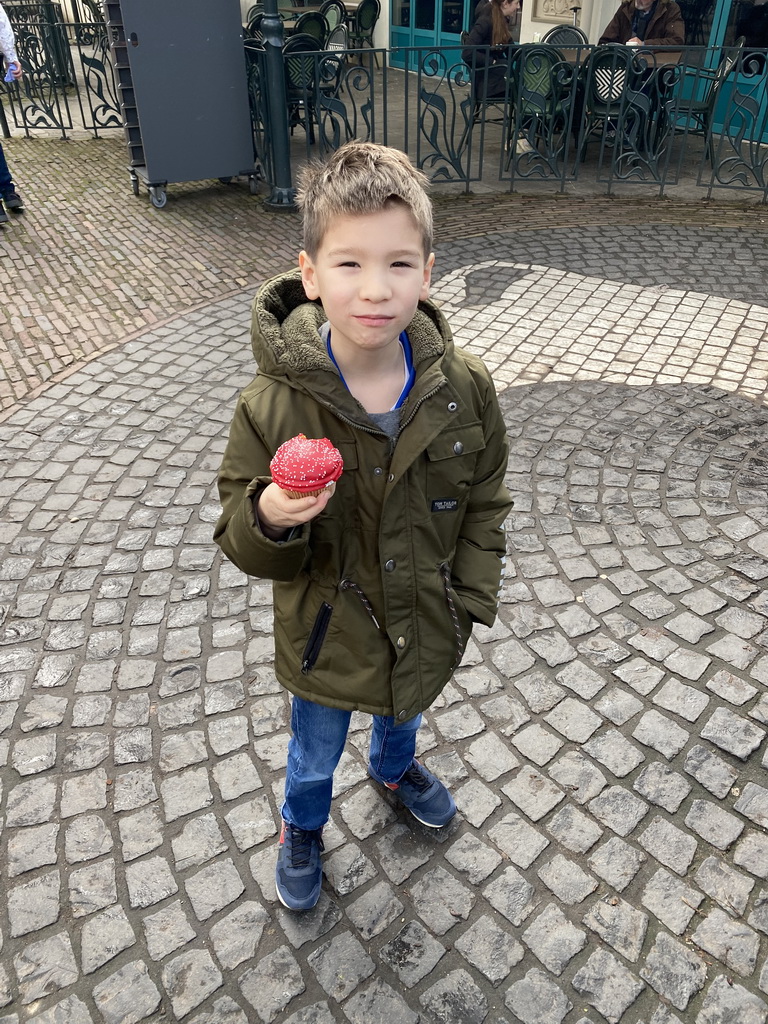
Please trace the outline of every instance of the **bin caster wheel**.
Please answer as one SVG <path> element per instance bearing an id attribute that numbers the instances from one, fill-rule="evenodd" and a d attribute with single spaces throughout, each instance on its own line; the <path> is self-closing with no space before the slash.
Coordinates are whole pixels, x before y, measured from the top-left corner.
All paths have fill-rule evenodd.
<path id="1" fill-rule="evenodd" d="M 257 195 L 259 192 L 259 181 L 255 175 L 251 175 L 249 178 L 249 191 L 251 195 Z"/>
<path id="2" fill-rule="evenodd" d="M 167 196 L 166 191 L 162 188 L 153 186 L 149 188 L 150 200 L 153 206 L 158 209 L 162 209 L 167 203 Z"/>
<path id="3" fill-rule="evenodd" d="M 230 184 L 233 180 L 231 176 L 228 176 L 224 177 L 219 177 L 218 179 L 222 184 L 226 185 Z"/>
<path id="4" fill-rule="evenodd" d="M 138 197 L 140 192 L 140 185 L 138 177 L 134 173 L 131 176 L 131 185 L 134 196 Z"/>

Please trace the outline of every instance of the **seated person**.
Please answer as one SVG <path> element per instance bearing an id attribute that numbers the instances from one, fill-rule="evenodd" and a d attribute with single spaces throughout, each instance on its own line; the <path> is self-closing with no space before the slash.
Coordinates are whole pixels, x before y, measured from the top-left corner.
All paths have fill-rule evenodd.
<path id="1" fill-rule="evenodd" d="M 623 0 L 618 10 L 598 41 L 599 44 L 610 43 L 651 46 L 683 46 L 685 42 L 685 28 L 680 8 L 674 0 Z"/>
<path id="2" fill-rule="evenodd" d="M 737 22 L 736 37 L 745 36 L 745 56 L 744 69 L 749 73 L 758 73 L 762 71 L 766 61 L 766 53 L 756 54 L 749 51 L 756 50 L 765 50 L 768 46 L 768 0 L 756 0 L 748 6 Z"/>
<path id="3" fill-rule="evenodd" d="M 462 52 L 462 59 L 475 73 L 475 95 L 476 99 L 504 96 L 506 91 L 507 58 L 512 37 L 509 20 L 520 10 L 520 0 L 482 0 L 482 6 L 478 4 L 479 14 L 466 40 L 466 45 Z M 475 46 L 489 48 L 473 50 Z"/>

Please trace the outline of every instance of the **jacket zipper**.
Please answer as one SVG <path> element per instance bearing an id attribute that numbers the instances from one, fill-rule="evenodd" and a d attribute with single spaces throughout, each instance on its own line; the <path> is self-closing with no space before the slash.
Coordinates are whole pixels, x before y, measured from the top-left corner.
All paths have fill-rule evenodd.
<path id="1" fill-rule="evenodd" d="M 463 656 L 465 648 L 455 603 L 452 593 L 452 581 L 449 563 L 445 562 L 439 566 L 444 586 L 446 598 L 456 641 L 456 654 L 454 662 L 451 668 L 451 675 L 457 669 Z"/>
<path id="2" fill-rule="evenodd" d="M 301 673 L 306 675 L 311 671 L 316 662 L 325 639 L 331 616 L 334 608 L 326 602 L 323 602 L 318 612 L 308 638 L 302 657 Z"/>

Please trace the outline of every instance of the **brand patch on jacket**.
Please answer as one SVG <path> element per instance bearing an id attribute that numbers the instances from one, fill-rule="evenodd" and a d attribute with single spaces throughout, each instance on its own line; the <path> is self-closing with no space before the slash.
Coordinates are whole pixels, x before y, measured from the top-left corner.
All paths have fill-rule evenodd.
<path id="1" fill-rule="evenodd" d="M 431 509 L 432 513 L 445 512 L 451 512 L 456 510 L 458 506 L 458 499 L 454 498 L 443 498 L 433 500 L 431 504 Z"/>

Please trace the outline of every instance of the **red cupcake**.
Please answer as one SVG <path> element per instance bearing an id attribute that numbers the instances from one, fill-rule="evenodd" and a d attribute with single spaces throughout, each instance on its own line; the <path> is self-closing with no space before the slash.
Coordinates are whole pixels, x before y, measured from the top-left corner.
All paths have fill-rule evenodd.
<path id="1" fill-rule="evenodd" d="M 343 471 L 343 461 L 339 452 L 327 438 L 309 439 L 302 433 L 281 444 L 270 463 L 271 479 L 291 497 L 316 496 L 338 479 Z"/>

